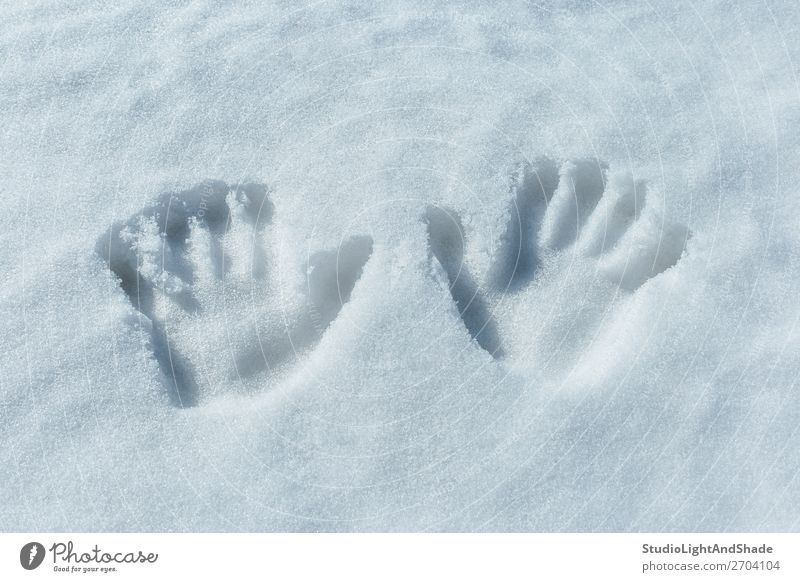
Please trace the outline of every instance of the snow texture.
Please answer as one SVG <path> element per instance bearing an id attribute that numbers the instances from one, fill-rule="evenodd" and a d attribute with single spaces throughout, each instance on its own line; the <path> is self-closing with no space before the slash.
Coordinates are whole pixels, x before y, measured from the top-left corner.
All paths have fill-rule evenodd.
<path id="1" fill-rule="evenodd" d="M 793 531 L 800 530 L 800 349 L 798 289 L 800 282 L 800 157 L 799 8 L 791 2 L 418 2 L 407 0 L 298 3 L 203 0 L 195 2 L 7 2 L 0 10 L 0 270 L 0 439 L 0 531 Z"/>

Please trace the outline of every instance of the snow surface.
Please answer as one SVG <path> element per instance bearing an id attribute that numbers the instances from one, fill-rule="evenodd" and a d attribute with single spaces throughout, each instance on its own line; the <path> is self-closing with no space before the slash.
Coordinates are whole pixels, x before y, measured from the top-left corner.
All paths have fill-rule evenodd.
<path id="1" fill-rule="evenodd" d="M 800 11 L 795 2 L 388 2 L 117 2 L 5 2 L 0 10 L 0 238 L 0 439 L 0 530 L 209 531 L 245 530 L 720 531 L 800 530 L 800 352 L 798 286 L 800 282 L 800 84 L 798 78 Z"/>

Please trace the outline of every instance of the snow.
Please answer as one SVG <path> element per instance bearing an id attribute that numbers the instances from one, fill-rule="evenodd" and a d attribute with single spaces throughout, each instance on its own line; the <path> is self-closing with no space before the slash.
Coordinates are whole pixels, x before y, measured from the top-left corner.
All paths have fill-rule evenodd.
<path id="1" fill-rule="evenodd" d="M 798 323 L 800 154 L 799 13 L 793 3 L 667 2 L 380 2 L 204 2 L 5 4 L 0 22 L 0 200 L 0 319 L 0 456 L 1 531 L 394 531 L 796 531 L 800 525 L 800 408 L 795 383 L 800 368 Z"/>

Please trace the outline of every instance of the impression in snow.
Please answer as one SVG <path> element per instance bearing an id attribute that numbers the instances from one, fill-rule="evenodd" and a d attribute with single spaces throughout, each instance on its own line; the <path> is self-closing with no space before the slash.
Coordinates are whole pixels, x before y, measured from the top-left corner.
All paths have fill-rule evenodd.
<path id="1" fill-rule="evenodd" d="M 532 283 L 539 274 L 543 255 L 570 251 L 596 262 L 597 272 L 626 292 L 633 292 L 647 281 L 676 264 L 682 255 L 690 233 L 686 226 L 664 220 L 656 205 L 647 201 L 645 181 L 636 181 L 627 173 L 608 173 L 608 164 L 594 159 L 571 160 L 560 165 L 548 158 L 542 158 L 520 167 L 512 181 L 509 220 L 487 277 L 487 286 L 494 296 L 513 293 Z M 458 214 L 450 208 L 430 206 L 422 217 L 428 228 L 430 251 L 446 274 L 451 294 L 466 328 L 480 346 L 498 359 L 504 355 L 501 339 L 484 294 L 463 261 L 466 235 Z"/>
<path id="2" fill-rule="evenodd" d="M 270 271 L 267 232 L 275 211 L 263 184 L 234 184 L 208 180 L 187 191 L 163 194 L 154 205 L 111 227 L 96 245 L 149 332 L 151 348 L 172 401 L 179 407 L 194 406 L 205 397 L 254 376 L 280 368 L 317 343 L 348 300 L 374 247 L 371 237 L 350 237 L 336 249 L 314 253 L 307 262 L 307 293 L 298 307 L 276 309 L 263 291 L 269 285 Z M 678 262 L 690 233 L 684 225 L 664 221 L 655 205 L 646 203 L 646 185 L 627 174 L 609 174 L 607 164 L 589 158 L 558 164 L 544 157 L 521 167 L 513 178 L 508 223 L 485 281 L 494 296 L 513 293 L 532 283 L 539 274 L 541 258 L 548 253 L 575 252 L 596 262 L 597 272 L 629 293 Z M 454 304 L 467 330 L 480 347 L 500 360 L 505 354 L 487 295 L 464 263 L 466 233 L 457 212 L 441 206 L 429 206 L 422 216 L 427 225 L 430 255 L 443 270 Z"/>
<path id="3" fill-rule="evenodd" d="M 271 285 L 266 232 L 272 220 L 274 209 L 264 184 L 229 184 L 219 181 L 206 181 L 187 191 L 163 194 L 156 203 L 124 221 L 113 225 L 97 243 L 97 252 L 104 257 L 149 333 L 151 347 L 172 402 L 179 407 L 194 406 L 207 396 L 282 366 L 315 345 L 346 303 L 372 251 L 371 237 L 350 237 L 336 249 L 312 254 L 307 265 L 307 294 L 298 307 L 274 307 L 266 290 Z"/>

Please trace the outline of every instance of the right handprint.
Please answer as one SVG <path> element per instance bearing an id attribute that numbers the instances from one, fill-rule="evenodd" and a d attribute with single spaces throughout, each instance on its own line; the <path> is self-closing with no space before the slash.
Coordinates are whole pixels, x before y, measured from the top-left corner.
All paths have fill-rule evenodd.
<path id="1" fill-rule="evenodd" d="M 629 173 L 611 172 L 607 164 L 594 159 L 568 160 L 559 165 L 551 159 L 543 158 L 519 167 L 512 180 L 506 228 L 499 239 L 489 271 L 478 284 L 464 261 L 467 235 L 455 210 L 438 206 L 429 207 L 424 216 L 428 229 L 431 254 L 442 268 L 461 319 L 477 344 L 498 359 L 507 356 L 545 363 L 571 362 L 593 341 L 602 321 L 609 319 L 621 299 L 680 261 L 691 233 L 685 225 L 665 220 L 655 197 L 648 196 L 645 181 L 634 180 Z"/>

